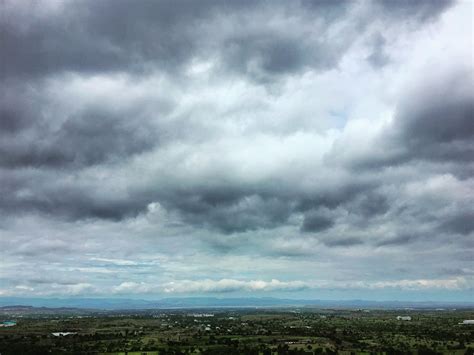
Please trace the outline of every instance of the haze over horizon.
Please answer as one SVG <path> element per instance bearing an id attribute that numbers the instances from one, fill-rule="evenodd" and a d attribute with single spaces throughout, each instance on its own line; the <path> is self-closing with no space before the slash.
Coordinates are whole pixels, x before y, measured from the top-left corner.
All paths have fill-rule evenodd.
<path id="1" fill-rule="evenodd" d="M 105 0 L 25 1 L 3 0 L 0 4 L 1 89 L 0 94 L 0 297 L 117 297 L 143 299 L 195 296 L 226 297 L 272 297 L 294 299 L 347 299 L 472 302 L 474 292 L 474 176 L 473 3 L 469 1 L 329 1 Z"/>

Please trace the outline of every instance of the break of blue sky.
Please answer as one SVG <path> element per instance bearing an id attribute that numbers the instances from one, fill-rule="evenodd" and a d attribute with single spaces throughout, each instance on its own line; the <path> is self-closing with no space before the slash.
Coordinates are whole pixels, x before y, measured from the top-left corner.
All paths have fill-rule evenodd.
<path id="1" fill-rule="evenodd" d="M 0 296 L 51 297 L 131 297 L 148 299 L 181 296 L 261 297 L 337 299 L 469 301 L 473 292 L 474 158 L 472 2 L 465 1 L 126 1 L 60 1 L 22 2 L 6 0 L 1 3 L 2 73 L 0 105 Z"/>

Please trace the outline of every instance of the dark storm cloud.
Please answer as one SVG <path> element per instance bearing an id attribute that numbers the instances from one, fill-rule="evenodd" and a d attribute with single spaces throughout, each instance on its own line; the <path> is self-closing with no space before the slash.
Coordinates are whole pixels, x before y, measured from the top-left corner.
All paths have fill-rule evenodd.
<path id="1" fill-rule="evenodd" d="M 377 197 L 374 206 L 364 194 L 374 187 L 348 187 L 345 182 L 340 186 L 315 193 L 293 191 L 283 182 L 271 189 L 261 183 L 246 187 L 237 182 L 224 184 L 220 182 L 210 187 L 201 187 L 202 181 L 197 180 L 183 190 L 178 182 L 170 181 L 163 185 L 156 186 L 152 185 L 140 187 L 132 185 L 120 186 L 109 185 L 108 180 L 99 180 L 95 178 L 70 179 L 66 170 L 63 174 L 53 171 L 40 172 L 29 169 L 14 171 L 3 170 L 0 175 L 4 183 L 1 190 L 3 198 L 0 204 L 0 208 L 5 213 L 38 212 L 71 220 L 96 219 L 122 220 L 147 212 L 149 204 L 157 201 L 167 210 L 177 212 L 183 222 L 191 226 L 216 230 L 222 233 L 229 234 L 261 229 L 272 229 L 284 225 L 293 214 L 304 213 L 304 220 L 300 230 L 307 232 L 324 231 L 335 224 L 330 211 L 338 207 L 343 208 L 358 214 L 377 214 L 381 208 Z M 341 194 L 341 191 L 349 191 L 353 193 Z M 312 193 L 315 198 L 307 199 Z M 223 174 L 222 181 L 226 180 Z"/>
<path id="2" fill-rule="evenodd" d="M 330 247 L 344 247 L 360 245 L 364 243 L 360 238 L 354 237 L 345 237 L 341 238 L 329 238 L 323 241 L 326 246 Z"/>
<path id="3" fill-rule="evenodd" d="M 2 76 L 32 76 L 52 74 L 63 71 L 73 71 L 87 73 L 118 71 L 131 71 L 139 73 L 157 67 L 174 72 L 207 47 L 213 44 L 213 39 L 206 40 L 207 35 L 215 36 L 214 40 L 219 41 L 219 28 L 211 29 L 209 34 L 202 31 L 206 22 L 247 11 L 258 10 L 263 4 L 242 1 L 181 1 L 177 3 L 173 1 L 159 1 L 155 2 L 107 1 L 95 2 L 80 1 L 64 4 L 60 11 L 44 18 L 37 16 L 29 18 L 28 11 L 41 10 L 43 3 L 37 3 L 28 8 L 24 8 L 5 16 L 1 24 L 2 42 L 3 51 L 7 54 L 2 70 Z M 274 48 L 276 56 L 287 54 L 278 50 L 278 40 L 269 48 Z M 284 59 L 276 59 L 268 65 L 284 65 Z M 24 27 L 21 21 L 28 21 L 28 25 Z M 273 34 L 269 31 L 270 41 Z"/>
<path id="4" fill-rule="evenodd" d="M 159 121 L 173 109 L 174 105 L 172 99 L 158 98 L 137 100 L 130 98 L 121 106 L 91 97 L 82 102 L 82 98 L 72 96 L 77 93 L 63 94 L 62 87 L 58 89 L 53 85 L 74 85 L 80 78 L 67 76 L 55 81 L 42 80 L 25 83 L 10 81 L 3 83 L 0 98 L 0 166 L 13 168 L 34 167 L 75 169 L 112 161 L 116 161 L 148 150 L 162 142 L 173 128 L 161 129 Z M 100 79 L 96 79 L 97 83 L 89 84 L 89 90 L 101 85 Z M 112 98 L 122 93 L 103 90 Z M 148 113 L 153 108 L 153 114 Z"/>
<path id="5" fill-rule="evenodd" d="M 187 223 L 197 226 L 205 226 L 216 229 L 222 232 L 227 233 L 241 232 L 263 228 L 273 228 L 286 222 L 291 213 L 291 206 L 287 202 L 276 197 L 268 198 L 263 198 L 257 195 L 240 195 L 237 200 L 232 202 L 226 201 L 213 202 L 209 204 L 209 196 L 196 194 L 194 191 L 194 196 L 189 196 L 176 194 L 168 201 L 162 200 L 165 206 L 173 210 L 177 210 Z"/>
<path id="6" fill-rule="evenodd" d="M 326 207 L 330 209 L 333 209 L 356 198 L 356 197 L 366 193 L 377 187 L 378 182 L 374 181 L 366 181 L 355 179 L 350 180 L 352 181 L 343 181 L 340 186 L 332 189 L 326 189 L 322 191 L 310 192 L 298 197 L 297 210 L 303 212 L 320 207 Z"/>
<path id="7" fill-rule="evenodd" d="M 357 201 L 356 199 L 352 212 L 359 214 L 367 218 L 377 215 L 386 213 L 389 209 L 390 205 L 387 197 L 379 193 L 371 192 L 366 194 L 361 195 Z"/>
<path id="8" fill-rule="evenodd" d="M 323 69 L 335 67 L 353 38 L 328 38 L 327 32 L 355 3 L 347 1 L 330 2 L 322 1 L 311 1 L 292 2 L 292 7 L 285 1 L 268 2 L 235 1 L 138 1 L 122 0 L 117 1 L 80 1 L 63 3 L 57 10 L 48 10 L 47 3 L 21 4 L 16 8 L 6 3 L 4 16 L 0 24 L 4 57 L 2 68 L 2 77 L 26 77 L 46 75 L 66 71 L 89 73 L 120 71 L 145 72 L 155 67 L 174 72 L 195 56 L 221 57 L 225 67 L 255 76 L 253 71 L 249 71 L 249 64 L 253 63 L 264 74 L 280 74 L 298 71 L 306 66 Z M 381 17 L 397 15 L 404 22 L 417 22 L 436 17 L 450 5 L 451 1 L 438 1 L 431 3 L 424 1 L 386 1 L 373 3 L 374 14 Z M 275 28 L 266 22 L 269 16 L 282 16 L 284 12 L 296 16 L 301 22 L 314 21 L 315 16 L 323 21 L 322 33 L 304 33 L 298 27 L 292 28 L 294 35 L 285 27 Z M 245 26 L 248 20 L 254 33 L 246 33 Z M 366 24 L 363 19 L 359 24 L 364 29 Z M 39 14 L 30 17 L 31 11 Z"/>
<path id="9" fill-rule="evenodd" d="M 374 195 L 369 192 L 376 187 L 377 183 L 362 182 L 355 181 L 349 182 L 343 181 L 340 185 L 315 191 L 299 191 L 292 186 L 290 182 L 283 180 L 276 185 L 274 180 L 255 184 L 245 187 L 237 181 L 233 184 L 228 182 L 224 185 L 214 184 L 211 189 L 194 186 L 187 190 L 180 190 L 171 184 L 161 191 L 142 191 L 141 196 L 153 196 L 168 209 L 177 211 L 187 223 L 197 226 L 205 226 L 212 229 L 216 229 L 224 233 L 231 233 L 262 229 L 272 229 L 288 223 L 288 219 L 294 214 L 304 213 L 304 219 L 300 229 L 305 232 L 316 232 L 326 230 L 335 224 L 330 211 L 340 207 L 367 216 L 385 212 L 387 208 L 387 203 L 383 196 Z M 225 181 L 225 173 L 221 179 Z M 368 198 L 364 195 L 369 193 Z"/>
<path id="10" fill-rule="evenodd" d="M 30 122 L 30 127 L 25 124 L 22 128 L 31 130 L 29 132 L 7 135 L 0 144 L 0 165 L 7 167 L 47 167 L 86 166 L 101 163 L 108 160 L 122 158 L 151 149 L 157 142 L 157 135 L 153 133 L 153 129 L 145 122 L 137 122 L 135 112 L 122 112 L 118 118 L 111 112 L 103 112 L 99 109 L 90 110 L 69 118 L 58 128 L 49 128 L 40 122 Z M 9 127 L 13 127 L 17 130 L 22 130 L 17 125 L 5 122 Z M 5 121 L 10 120 L 10 117 L 4 117 Z M 11 113 L 16 119 L 15 113 Z M 39 117 L 34 117 L 39 121 Z"/>
<path id="11" fill-rule="evenodd" d="M 291 74 L 298 73 L 310 68 L 320 70 L 327 70 L 336 66 L 344 51 L 343 44 L 335 41 L 331 44 L 316 38 L 303 39 L 299 36 L 289 35 L 288 33 L 276 34 L 271 31 L 265 30 L 257 35 L 243 33 L 238 37 L 230 38 L 225 42 L 223 52 L 223 60 L 229 69 L 238 73 L 263 82 Z"/>
<path id="12" fill-rule="evenodd" d="M 275 3 L 276 12 L 264 3 L 221 1 L 159 1 L 155 2 L 107 1 L 95 2 L 79 1 L 52 6 L 47 3 L 17 4 L 6 2 L 2 5 L 6 14 L 0 22 L 3 58 L 1 69 L 5 87 L 0 106 L 1 120 L 0 165 L 7 167 L 41 167 L 88 166 L 142 152 L 159 143 L 164 131 L 173 132 L 176 127 L 160 127 L 160 136 L 148 121 L 157 119 L 142 116 L 143 107 L 138 103 L 134 108 L 119 112 L 99 106 L 83 108 L 80 113 L 54 112 L 63 122 L 57 127 L 58 117 L 49 117 L 44 112 L 56 104 L 44 98 L 42 92 L 46 84 L 41 78 L 59 78 L 63 72 L 75 72 L 82 75 L 91 75 L 118 72 L 138 74 L 156 70 L 174 75 L 195 57 L 214 58 L 221 60 L 224 70 L 268 78 L 273 74 L 293 72 L 309 65 L 329 67 L 338 59 L 327 60 L 322 58 L 332 52 L 326 45 L 314 52 L 312 41 L 302 42 L 283 28 L 268 28 L 263 21 L 249 33 L 242 33 L 240 20 L 261 21 L 267 12 L 281 16 L 281 11 L 291 10 L 305 21 L 299 5 L 291 9 L 283 2 Z M 328 4 L 322 3 L 314 8 L 318 16 L 325 17 Z M 248 63 L 254 63 L 261 73 L 249 72 Z M 308 51 L 313 51 L 316 57 L 310 56 L 313 64 L 306 60 Z"/>
<path id="13" fill-rule="evenodd" d="M 396 113 L 392 127 L 376 139 L 373 154 L 365 157 L 357 157 L 349 164 L 364 169 L 376 169 L 383 167 L 395 166 L 413 161 L 423 161 L 453 163 L 458 164 L 455 170 L 459 170 L 460 174 L 465 175 L 464 171 L 474 160 L 474 93 L 472 89 L 473 72 L 472 68 L 456 67 L 451 72 L 423 77 L 407 94 L 398 104 Z"/>
<path id="14" fill-rule="evenodd" d="M 411 18 L 416 20 L 416 22 L 423 22 L 433 20 L 441 13 L 454 4 L 455 4 L 455 0 L 435 0 L 431 1 L 419 0 L 373 0 L 372 2 L 374 6 L 374 12 L 380 11 L 382 16 L 386 16 L 394 19 L 404 19 Z"/>
<path id="15" fill-rule="evenodd" d="M 316 211 L 310 211 L 305 214 L 303 223 L 301 229 L 305 232 L 316 232 L 325 230 L 331 228 L 335 224 L 334 220 L 327 216 Z"/>
<path id="16" fill-rule="evenodd" d="M 193 43 L 185 32 L 209 10 L 204 6 L 199 6 L 193 1 L 180 2 L 179 6 L 172 6 L 169 1 L 131 3 L 130 1 L 111 1 L 95 2 L 79 1 L 65 4 L 60 11 L 44 18 L 35 17 L 27 19 L 29 11 L 40 10 L 46 4 L 36 3 L 31 8 L 21 9 L 11 17 L 5 17 L 1 27 L 3 47 L 8 56 L 3 69 L 5 75 L 33 76 L 65 71 L 73 71 L 94 73 L 121 70 L 143 71 L 150 62 L 162 65 L 178 66 L 189 57 L 189 53 L 193 48 Z M 26 29 L 21 30 L 21 21 L 30 21 Z"/>
<path id="17" fill-rule="evenodd" d="M 0 134 L 3 136 L 16 133 L 24 128 L 28 125 L 28 116 L 31 114 L 27 112 L 22 112 L 20 107 L 21 103 L 17 103 L 19 107 L 17 107 L 10 102 L 3 102 L 0 111 Z"/>
<path id="18" fill-rule="evenodd" d="M 407 148 L 406 159 L 415 158 L 444 161 L 472 161 L 474 150 L 473 140 L 474 136 L 474 93 L 472 89 L 473 71 L 469 68 L 458 70 L 437 78 L 433 82 L 432 78 L 426 78 L 426 82 L 401 103 L 397 111 L 395 127 L 397 143 Z"/>
<path id="19" fill-rule="evenodd" d="M 179 144 L 184 140 L 178 130 L 190 129 L 197 140 L 203 132 L 193 129 L 188 119 L 179 129 L 173 121 L 164 119 L 154 106 L 150 115 L 146 103 L 135 102 L 122 109 L 99 103 L 81 105 L 80 111 L 54 110 L 57 104 L 43 93 L 49 79 L 69 81 L 66 71 L 86 76 L 124 72 L 132 77 L 155 72 L 183 75 L 183 68 L 197 58 L 217 61 L 221 75 L 236 75 L 264 82 L 308 70 L 324 71 L 335 68 L 358 35 L 353 26 L 365 29 L 372 21 L 364 18 L 350 18 L 342 35 L 334 35 L 345 16 L 352 16 L 353 6 L 366 5 L 381 19 L 396 13 L 393 22 L 421 23 L 442 13 L 451 2 L 440 0 L 429 6 L 422 2 L 387 2 L 364 3 L 323 1 L 313 2 L 301 1 L 290 6 L 287 2 L 213 1 L 103 1 L 97 2 L 77 1 L 50 8 L 41 2 L 30 6 L 6 4 L 6 14 L 0 22 L 3 54 L 2 77 L 7 79 L 1 102 L 1 123 L 0 162 L 4 193 L 0 208 L 11 213 L 34 211 L 75 219 L 93 218 L 119 220 L 146 212 L 148 204 L 158 201 L 167 209 L 177 211 L 186 223 L 231 233 L 284 225 L 293 214 L 305 214 L 302 231 L 323 231 L 335 223 L 332 217 L 317 216 L 309 212 L 324 208 L 332 210 L 341 206 L 367 218 L 383 213 L 388 209 L 386 198 L 370 193 L 382 182 L 344 181 L 331 188 L 302 191 L 294 190 L 295 183 L 281 176 L 281 186 L 274 186 L 268 181 L 246 185 L 223 174 L 215 179 L 222 185 L 202 188 L 202 180 L 191 181 L 184 187 L 171 181 L 161 186 L 139 184 L 131 180 L 116 190 L 101 187 L 109 181 L 65 175 L 66 168 L 80 175 L 84 168 L 99 167 L 107 170 L 108 165 L 159 148 L 163 141 Z M 419 147 L 446 143 L 462 149 L 471 135 L 466 133 L 467 115 L 471 108 L 464 97 L 459 97 L 441 107 L 418 109 L 401 110 L 398 138 L 420 151 Z M 424 128 L 422 121 L 439 112 L 450 115 L 458 128 L 446 131 L 441 118 L 436 121 L 439 131 L 432 127 Z M 164 103 L 166 116 L 178 103 Z M 381 36 L 374 46 L 383 51 L 384 41 Z M 77 98 L 68 97 L 72 104 Z M 458 141 L 458 133 L 465 135 Z"/>
<path id="20" fill-rule="evenodd" d="M 462 212 L 458 215 L 448 218 L 441 224 L 440 229 L 448 233 L 453 233 L 457 234 L 468 235 L 474 231 L 474 210 Z"/>
<path id="21" fill-rule="evenodd" d="M 12 214 L 20 215 L 34 212 L 43 214 L 48 216 L 64 218 L 68 220 L 75 220 L 91 218 L 118 220 L 136 215 L 146 206 L 144 202 L 125 194 L 118 194 L 104 186 L 107 182 L 102 183 L 96 180 L 90 182 L 74 179 L 58 171 L 54 172 L 42 172 L 35 169 L 22 170 L 13 171 L 0 170 L 0 175 L 2 182 L 0 189 L 2 196 L 0 207 L 4 215 Z"/>

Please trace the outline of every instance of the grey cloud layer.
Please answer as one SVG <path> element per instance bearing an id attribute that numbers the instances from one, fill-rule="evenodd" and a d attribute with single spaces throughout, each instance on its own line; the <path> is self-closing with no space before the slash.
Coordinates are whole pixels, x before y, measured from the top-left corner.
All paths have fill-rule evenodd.
<path id="1" fill-rule="evenodd" d="M 63 71 L 71 71 L 93 73 L 118 70 L 145 71 L 152 67 L 168 70 L 178 69 L 195 56 L 222 56 L 222 64 L 241 73 L 269 75 L 296 71 L 305 66 L 326 69 L 335 66 L 353 38 L 331 37 L 332 26 L 337 26 L 341 17 L 355 5 L 348 1 L 335 2 L 325 1 L 302 1 L 289 4 L 281 0 L 274 3 L 242 1 L 186 1 L 177 3 L 170 1 L 149 2 L 143 1 L 133 4 L 129 1 L 102 1 L 98 3 L 87 1 L 59 3 L 55 2 L 16 5 L 8 0 L 3 6 L 6 15 L 1 22 L 2 45 L 7 57 L 2 70 L 6 77 L 47 75 Z M 397 22 L 419 23 L 434 18 L 453 3 L 447 0 L 437 0 L 428 6 L 424 1 L 402 2 L 384 1 L 371 3 L 371 14 L 382 20 L 393 19 Z M 363 31 L 368 25 L 367 18 L 354 18 L 355 25 Z M 291 32 L 286 25 L 296 25 L 302 27 L 294 27 Z M 296 22 L 290 21 L 294 15 Z M 33 11 L 36 16 L 29 16 Z"/>
<path id="2" fill-rule="evenodd" d="M 207 1 L 92 1 L 20 3 L 3 1 L 0 25 L 2 53 L 0 107 L 0 214 L 5 217 L 0 229 L 14 240 L 6 242 L 11 255 L 49 260 L 56 253 L 70 255 L 82 270 L 100 270 L 96 255 L 109 238 L 123 242 L 124 250 L 135 251 L 142 240 L 151 250 L 171 248 L 170 252 L 185 255 L 257 255 L 268 261 L 314 257 L 321 250 L 339 258 L 345 250 L 369 254 L 386 253 L 392 268 L 403 258 L 389 252 L 415 246 L 434 253 L 450 242 L 449 257 L 457 256 L 469 249 L 473 230 L 474 167 L 473 70 L 463 51 L 453 47 L 453 57 L 440 58 L 445 68 L 434 73 L 433 66 L 424 68 L 423 54 L 406 44 L 412 40 L 436 54 L 441 53 L 428 37 L 459 4 L 451 1 L 301 1 L 295 2 Z M 293 274 L 281 279 L 273 276 L 277 267 L 264 275 L 242 275 L 258 283 L 243 281 L 225 269 L 214 282 L 203 270 L 199 283 L 183 271 L 183 260 L 175 262 L 180 271 L 168 270 L 162 284 L 172 285 L 173 278 L 183 280 L 168 289 L 218 292 L 222 289 L 249 290 L 260 287 L 294 291 L 319 283 L 292 283 Z M 121 277 L 117 292 L 123 293 L 136 286 L 144 292 L 155 292 L 147 267 L 131 281 Z M 91 292 L 94 288 L 86 278 L 74 278 L 78 291 Z M 442 271 L 419 273 L 409 270 L 417 280 L 436 278 Z M 467 270 L 461 257 L 453 264 L 446 259 L 446 270 Z M 65 236 L 70 231 L 82 257 L 74 254 Z M 20 218 L 33 218 L 29 232 L 17 225 Z M 49 234 L 35 236 L 45 220 L 58 226 L 48 226 Z M 35 274 L 24 275 L 26 287 L 35 287 Z M 354 256 L 362 274 L 365 262 Z M 88 252 L 97 259 L 80 259 Z M 58 282 L 69 283 L 66 272 Z M 89 232 L 82 238 L 78 226 Z M 169 238 L 163 247 L 159 238 Z"/>
<path id="3" fill-rule="evenodd" d="M 402 22 L 422 23 L 448 8 L 449 2 L 439 1 L 428 7 L 425 2 L 408 2 L 395 5 L 391 2 L 377 2 L 367 8 L 357 3 L 303 2 L 291 8 L 284 4 L 217 2 L 184 2 L 177 5 L 166 2 L 146 2 L 137 6 L 124 1 L 112 4 L 79 2 L 67 6 L 58 4 L 26 23 L 19 23 L 30 9 L 6 3 L 11 15 L 2 22 L 4 36 L 6 89 L 2 102 L 2 126 L 1 161 L 7 186 L 2 204 L 3 210 L 16 212 L 25 208 L 75 218 L 124 218 L 146 211 L 148 204 L 158 201 L 167 208 L 180 211 L 187 223 L 215 227 L 225 232 L 271 227 L 286 223 L 293 213 L 305 213 L 302 229 L 310 232 L 329 228 L 335 223 L 330 217 L 317 216 L 315 211 L 322 207 L 333 209 L 341 205 L 367 217 L 387 212 L 387 197 L 372 193 L 382 182 L 372 178 L 359 179 L 342 165 L 340 181 L 328 186 L 295 187 L 296 180 L 285 176 L 270 176 L 265 179 L 242 182 L 220 169 L 205 172 L 194 181 L 146 185 L 129 180 L 118 186 L 103 191 L 95 176 L 82 178 L 77 171 L 74 179 L 61 171 L 115 162 L 165 145 L 181 143 L 184 138 L 177 130 L 186 130 L 186 118 L 179 127 L 173 115 L 178 100 L 154 97 L 136 100 L 117 108 L 114 103 L 86 102 L 78 110 L 70 110 L 67 102 L 75 97 L 57 98 L 57 92 L 44 93 L 40 88 L 49 85 L 44 76 L 55 77 L 65 71 L 88 74 L 103 73 L 109 70 L 134 72 L 134 65 L 170 73 L 196 58 L 215 57 L 226 72 L 238 72 L 253 78 L 263 75 L 300 71 L 307 67 L 326 70 L 336 66 L 352 37 L 345 32 L 356 25 L 363 31 L 369 27 L 365 14 L 369 9 L 382 19 L 388 18 L 397 26 Z M 386 133 L 395 137 L 379 139 L 391 141 L 384 151 L 383 164 L 409 158 L 409 153 L 428 158 L 467 159 L 472 156 L 472 94 L 468 72 L 444 81 L 420 96 L 415 94 L 400 103 L 394 129 Z M 172 180 L 176 178 L 173 167 L 163 166 Z M 51 181 L 47 169 L 62 169 L 54 172 L 58 181 Z M 341 27 L 343 36 L 332 37 L 333 28 Z M 215 157 L 215 163 L 225 165 L 225 152 L 223 157 Z M 8 84 L 31 77 L 29 84 Z M 287 30 L 294 16 L 297 20 L 292 31 Z M 270 14 L 275 19 L 265 23 L 261 20 Z M 310 179 L 313 171 L 299 171 Z M 42 173 L 24 168 L 44 168 Z M 210 174 L 215 174 L 213 183 L 207 183 Z M 440 100 L 448 89 L 450 94 L 446 100 Z M 250 24 L 236 31 L 243 21 Z M 106 167 L 102 174 L 112 178 Z M 349 18 L 348 24 L 341 22 L 345 15 Z M 68 81 L 69 77 L 59 77 L 58 81 Z M 365 158 L 371 166 L 373 157 Z"/>
<path id="4" fill-rule="evenodd" d="M 472 142 L 474 137 L 474 94 L 472 88 L 473 76 L 472 67 L 458 67 L 449 72 L 441 74 L 437 73 L 429 77 L 424 78 L 422 83 L 415 83 L 415 87 L 398 103 L 395 120 L 392 125 L 378 140 L 377 155 L 367 157 L 356 163 L 369 168 L 401 164 L 411 160 L 426 160 L 430 161 L 472 163 L 474 154 Z"/>

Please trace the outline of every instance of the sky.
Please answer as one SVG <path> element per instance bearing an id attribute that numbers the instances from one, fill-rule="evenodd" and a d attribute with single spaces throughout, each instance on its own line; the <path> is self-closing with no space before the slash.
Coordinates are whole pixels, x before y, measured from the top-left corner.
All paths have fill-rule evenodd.
<path id="1" fill-rule="evenodd" d="M 127 0 L 29 1 L 3 0 L 0 4 L 1 63 L 0 122 L 0 296 L 49 297 L 125 297 L 149 299 L 192 296 L 394 300 L 472 301 L 474 293 L 474 179 L 473 2 L 436 0 L 326 1 Z"/>

